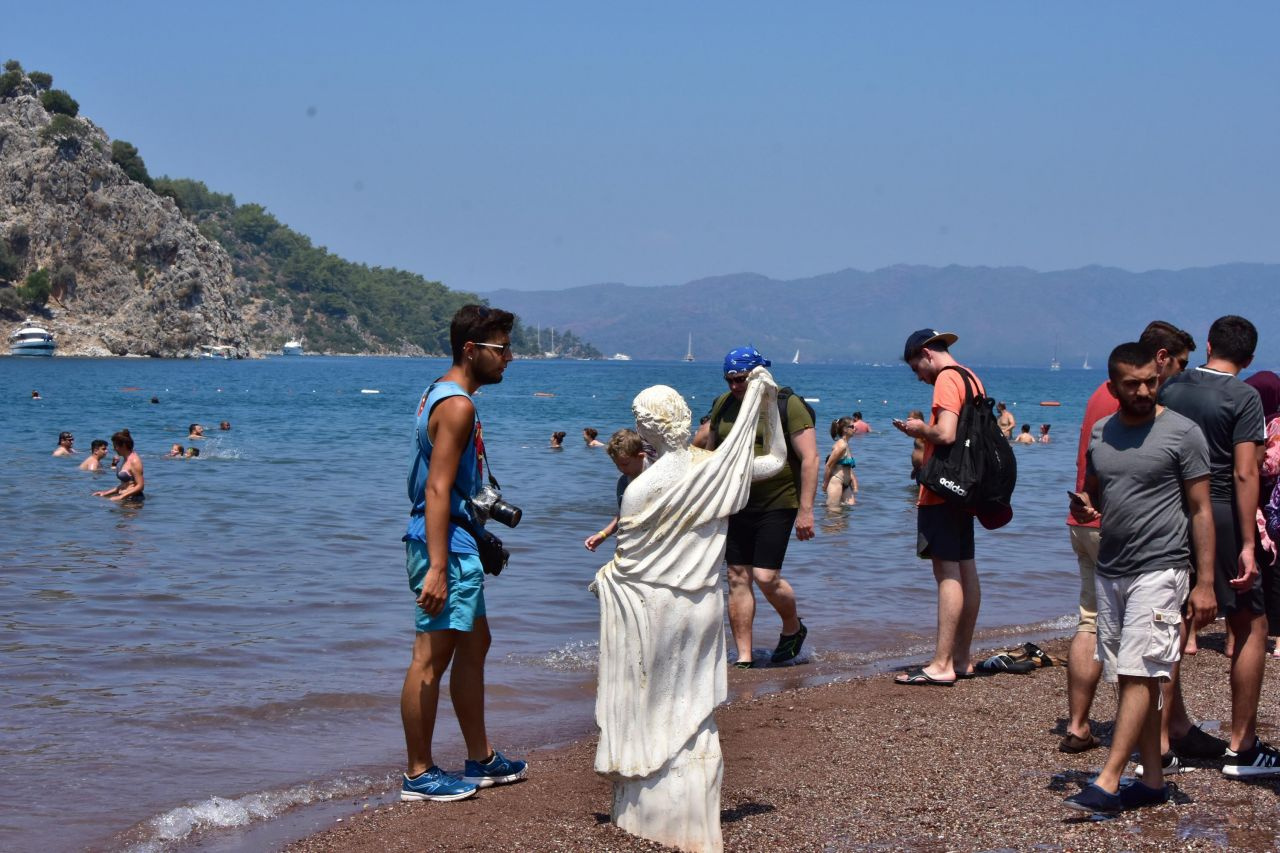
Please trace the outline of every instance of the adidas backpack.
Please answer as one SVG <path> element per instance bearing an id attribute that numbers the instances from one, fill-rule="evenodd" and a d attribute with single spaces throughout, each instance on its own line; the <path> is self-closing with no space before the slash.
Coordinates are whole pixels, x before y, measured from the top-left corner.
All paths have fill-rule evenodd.
<path id="1" fill-rule="evenodd" d="M 936 445 L 932 456 L 919 475 L 920 483 L 950 503 L 972 509 L 1009 506 L 1016 483 L 1016 460 L 1011 446 L 999 430 L 994 410 L 994 399 L 978 392 L 976 380 L 968 371 L 955 365 L 942 368 L 959 371 L 965 384 L 966 397 L 958 417 L 955 441 L 949 445 Z"/>

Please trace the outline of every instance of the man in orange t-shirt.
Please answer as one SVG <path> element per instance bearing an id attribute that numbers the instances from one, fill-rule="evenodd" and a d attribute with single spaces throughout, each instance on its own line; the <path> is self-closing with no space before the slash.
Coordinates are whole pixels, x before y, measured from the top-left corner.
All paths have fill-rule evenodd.
<path id="1" fill-rule="evenodd" d="M 934 656 L 926 666 L 910 668 L 894 680 L 902 685 L 951 686 L 958 679 L 972 676 L 971 645 L 980 605 L 980 588 L 974 556 L 974 515 L 953 505 L 921 485 L 917 505 L 918 528 L 917 554 L 931 560 L 938 589 L 938 633 Z M 961 371 L 969 373 L 979 393 L 986 394 L 981 382 L 971 371 L 945 369 L 960 366 L 948 350 L 958 337 L 952 333 L 923 328 L 908 337 L 903 358 L 920 380 L 934 386 L 930 423 L 916 418 L 894 422 L 896 427 L 907 435 L 924 440 L 924 466 L 933 455 L 935 447 L 955 442 L 959 414 L 967 396 Z"/>

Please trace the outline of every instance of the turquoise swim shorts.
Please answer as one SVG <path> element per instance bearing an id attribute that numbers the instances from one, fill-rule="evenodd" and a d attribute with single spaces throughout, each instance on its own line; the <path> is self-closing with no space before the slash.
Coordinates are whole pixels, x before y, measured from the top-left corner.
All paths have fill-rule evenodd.
<path id="1" fill-rule="evenodd" d="M 487 616 L 483 592 L 484 578 L 482 565 L 477 555 L 450 553 L 448 561 L 448 595 L 443 609 L 434 617 L 430 616 L 419 606 L 415 605 L 415 626 L 417 632 L 448 630 L 471 631 L 477 617 Z M 410 539 L 406 544 L 406 567 L 410 588 L 416 597 L 420 593 L 429 565 L 429 558 L 426 543 Z"/>

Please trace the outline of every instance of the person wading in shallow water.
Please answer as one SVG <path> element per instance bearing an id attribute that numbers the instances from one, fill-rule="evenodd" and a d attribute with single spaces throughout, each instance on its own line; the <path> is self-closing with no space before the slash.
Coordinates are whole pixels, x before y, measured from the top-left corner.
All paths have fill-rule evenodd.
<path id="1" fill-rule="evenodd" d="M 769 660 L 774 664 L 789 662 L 798 656 L 808 631 L 799 618 L 794 588 L 780 575 L 792 528 L 802 542 L 814 537 L 813 506 L 820 464 L 813 419 L 802 400 L 793 393 L 787 397 L 784 430 L 789 436 L 794 458 L 789 453 L 786 466 L 776 475 L 752 484 L 747 506 L 730 518 L 725 546 L 729 592 L 729 620 L 737 651 L 736 668 L 750 668 L 753 664 L 753 625 L 756 607 L 753 584 L 758 586 L 782 620 L 781 636 Z M 748 374 L 757 366 L 769 367 L 771 363 L 751 346 L 731 350 L 724 359 L 724 378 L 730 389 L 715 400 L 708 420 L 700 426 L 693 445 L 712 450 L 728 436 L 745 396 Z M 763 430 L 757 427 L 756 455 L 764 455 Z"/>
<path id="2" fill-rule="evenodd" d="M 453 318 L 450 331 L 453 365 L 422 394 L 417 416 L 415 450 L 408 480 L 411 515 L 404 538 L 409 585 L 416 598 L 416 632 L 412 659 L 402 688 L 401 709 L 409 763 L 402 783 L 401 800 L 449 801 L 471 797 L 478 788 L 517 781 L 527 774 L 527 762 L 508 759 L 489 745 L 484 720 L 484 666 L 491 639 L 485 610 L 483 571 L 474 537 L 452 519 L 471 516 L 470 500 L 484 483 L 484 449 L 481 425 L 471 396 L 480 387 L 501 382 L 512 355 L 509 336 L 515 319 L 509 312 L 467 304 Z M 433 762 L 432 743 L 441 680 L 448 669 L 450 673 L 450 695 L 468 753 L 463 777 L 447 773 Z"/>

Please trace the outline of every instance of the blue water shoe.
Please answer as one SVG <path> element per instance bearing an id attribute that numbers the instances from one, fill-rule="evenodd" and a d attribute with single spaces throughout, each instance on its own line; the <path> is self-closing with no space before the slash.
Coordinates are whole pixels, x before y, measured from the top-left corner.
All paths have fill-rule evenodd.
<path id="1" fill-rule="evenodd" d="M 400 797 L 401 801 L 451 801 L 464 799 L 472 796 L 476 793 L 477 785 L 464 781 L 455 775 L 447 773 L 435 765 L 412 779 L 404 775 Z"/>
<path id="2" fill-rule="evenodd" d="M 486 762 L 480 762 L 468 759 L 465 763 L 463 780 L 478 787 L 487 787 L 515 782 L 526 777 L 528 766 L 526 761 L 508 759 L 495 749 L 491 758 Z"/>

